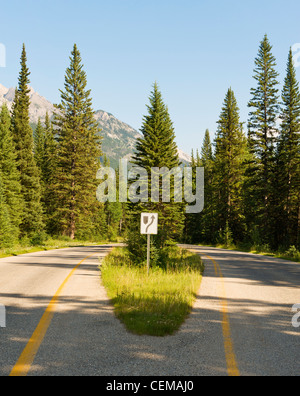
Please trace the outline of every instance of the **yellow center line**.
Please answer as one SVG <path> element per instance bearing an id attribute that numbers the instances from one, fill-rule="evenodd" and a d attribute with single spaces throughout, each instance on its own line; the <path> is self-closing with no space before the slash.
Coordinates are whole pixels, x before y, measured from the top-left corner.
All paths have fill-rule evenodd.
<path id="1" fill-rule="evenodd" d="M 72 270 L 68 276 L 61 285 L 50 302 L 38 325 L 16 364 L 12 370 L 10 374 L 11 377 L 17 376 L 22 377 L 26 377 L 34 361 L 36 355 L 41 345 L 55 313 L 55 312 L 59 298 L 64 288 L 74 273 L 84 261 L 91 257 L 95 256 L 98 253 L 93 253 L 95 254 L 90 255 L 85 258 Z"/>
<path id="2" fill-rule="evenodd" d="M 222 293 L 222 324 L 224 343 L 226 359 L 228 372 L 229 376 L 240 376 L 240 374 L 237 363 L 236 357 L 234 351 L 233 343 L 231 335 L 230 324 L 228 312 L 228 306 L 226 292 L 225 284 L 223 274 L 219 264 L 215 260 L 206 254 L 205 256 L 213 262 L 216 275 L 220 277 L 222 286 L 221 285 Z"/>

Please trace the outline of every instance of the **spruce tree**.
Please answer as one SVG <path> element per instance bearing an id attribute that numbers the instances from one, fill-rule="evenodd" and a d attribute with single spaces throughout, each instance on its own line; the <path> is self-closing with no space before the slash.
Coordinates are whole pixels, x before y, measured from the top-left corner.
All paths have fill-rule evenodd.
<path id="1" fill-rule="evenodd" d="M 204 184 L 205 202 L 204 210 L 200 213 L 197 214 L 187 215 L 185 221 L 185 241 L 189 243 L 196 243 L 203 242 L 212 243 L 214 235 L 214 217 L 212 212 L 213 210 L 212 191 L 213 193 L 212 181 L 213 171 L 212 167 L 213 163 L 213 149 L 208 128 L 205 132 L 205 136 L 203 142 L 200 155 L 198 148 L 196 151 L 196 157 L 193 149 L 192 154 L 192 159 L 191 166 L 193 170 L 193 175 L 196 176 L 196 167 L 203 167 L 205 174 Z M 194 182 L 194 188 L 196 187 Z"/>
<path id="2" fill-rule="evenodd" d="M 33 152 L 33 132 L 30 123 L 29 114 L 30 100 L 29 95 L 30 91 L 29 86 L 29 77 L 30 73 L 27 64 L 27 56 L 24 44 L 21 59 L 21 70 L 19 76 L 19 82 L 13 105 L 12 124 L 12 130 L 16 149 L 18 169 L 20 173 L 21 191 L 25 204 L 23 212 L 23 216 L 21 226 L 22 235 L 32 235 L 40 232 L 43 228 L 43 223 L 41 201 L 41 189 L 39 175 L 39 171 L 36 165 Z"/>
<path id="3" fill-rule="evenodd" d="M 191 244 L 191 243 L 195 243 L 200 241 L 201 230 L 199 218 L 199 215 L 195 214 L 189 214 L 185 216 L 185 220 L 183 236 L 183 242 Z M 192 149 L 191 156 L 191 160 L 190 167 L 192 168 L 193 180 L 192 188 L 194 192 L 196 187 L 195 178 L 196 174 L 196 170 L 200 162 L 198 148 L 195 155 L 194 149 Z"/>
<path id="4" fill-rule="evenodd" d="M 209 130 L 206 130 L 204 139 L 199 160 L 197 166 L 204 167 L 205 175 L 205 183 L 204 187 L 205 195 L 205 206 L 203 211 L 200 215 L 199 227 L 201 231 L 201 241 L 208 242 L 213 242 L 216 229 L 216 225 L 214 219 L 214 204 L 213 199 L 214 195 L 213 190 L 213 169 L 214 159 L 213 148 L 212 144 Z"/>
<path id="5" fill-rule="evenodd" d="M 175 140 L 175 133 L 173 124 L 170 117 L 168 109 L 163 100 L 163 99 L 156 82 L 150 96 L 150 105 L 147 106 L 148 114 L 143 118 L 143 122 L 141 130 L 142 136 L 137 142 L 135 154 L 133 158 L 133 164 L 146 170 L 149 178 L 146 182 L 148 185 L 148 203 L 132 204 L 130 208 L 131 218 L 129 222 L 131 226 L 129 241 L 129 247 L 134 255 L 141 261 L 145 256 L 145 238 L 140 236 L 139 231 L 140 216 L 142 212 L 152 212 L 159 213 L 159 235 L 155 237 L 154 248 L 159 249 L 163 248 L 168 241 L 174 240 L 181 236 L 184 224 L 183 205 L 179 203 L 174 202 L 174 182 L 171 181 L 171 203 L 162 202 L 161 179 L 159 183 L 159 194 L 160 198 L 159 202 L 151 202 L 151 191 L 153 187 L 151 184 L 151 171 L 155 168 L 162 168 L 166 167 L 170 170 L 181 165 L 177 147 Z"/>
<path id="6" fill-rule="evenodd" d="M 205 135 L 202 148 L 201 151 L 201 161 L 203 165 L 203 166 L 208 165 L 210 164 L 213 159 L 213 151 L 210 134 L 210 132 L 208 129 L 205 131 Z"/>
<path id="7" fill-rule="evenodd" d="M 46 185 L 50 185 L 55 176 L 56 169 L 57 163 L 57 149 L 58 149 L 56 137 L 56 133 L 54 129 L 48 113 L 47 111 L 45 119 L 45 124 L 44 128 L 45 132 L 45 153 L 43 177 Z"/>
<path id="8" fill-rule="evenodd" d="M 249 127 L 249 146 L 253 155 L 252 172 L 252 181 L 254 197 L 250 198 L 255 205 L 255 211 L 254 216 L 263 236 L 265 242 L 274 240 L 274 213 L 271 211 L 274 206 L 274 180 L 276 161 L 275 151 L 278 132 L 276 124 L 279 113 L 279 94 L 276 67 L 276 60 L 272 53 L 272 47 L 266 35 L 260 45 L 259 51 L 255 63 L 254 78 L 257 84 L 256 88 L 251 89 L 252 98 L 249 103 L 250 110 L 248 129 Z"/>
<path id="9" fill-rule="evenodd" d="M 44 129 L 44 153 L 42 171 L 42 176 L 43 189 L 42 200 L 45 216 L 45 221 L 47 232 L 50 234 L 57 234 L 59 231 L 55 218 L 56 207 L 55 192 L 56 174 L 57 170 L 58 156 L 58 146 L 56 138 L 56 133 L 50 120 L 49 114 L 46 113 Z"/>
<path id="10" fill-rule="evenodd" d="M 16 241 L 16 229 L 12 223 L 12 217 L 10 213 L 10 209 L 6 201 L 5 192 L 3 182 L 3 177 L 0 169 L 0 249 L 3 248 L 12 246 Z"/>
<path id="11" fill-rule="evenodd" d="M 133 158 L 133 163 L 146 169 L 150 174 L 151 168 L 158 167 L 166 167 L 170 169 L 180 166 L 180 163 L 177 146 L 175 140 L 175 131 L 167 108 L 163 101 L 162 95 L 158 88 L 158 84 L 155 82 L 150 98 L 150 105 L 147 105 L 148 115 L 144 116 L 141 130 L 142 136 L 137 142 L 135 155 Z"/>
<path id="12" fill-rule="evenodd" d="M 74 239 L 76 235 L 80 237 L 90 237 L 96 225 L 94 221 L 99 204 L 96 199 L 96 191 L 97 185 L 96 174 L 100 165 L 101 147 L 100 131 L 94 116 L 94 112 L 92 108 L 92 100 L 90 96 L 91 91 L 87 89 L 87 77 L 84 70 L 80 53 L 75 43 L 70 59 L 70 65 L 66 71 L 64 90 L 60 90 L 61 96 L 61 103 L 57 107 L 58 112 L 55 116 L 55 123 L 57 127 L 58 143 L 58 157 L 56 179 L 54 186 L 57 201 L 56 220 L 62 233 Z"/>
<path id="13" fill-rule="evenodd" d="M 39 120 L 34 135 L 34 147 L 35 159 L 40 172 L 41 188 L 42 192 L 41 197 L 41 202 L 43 207 L 45 226 L 48 233 L 51 234 L 56 233 L 57 229 L 53 217 L 56 205 L 54 197 L 53 184 L 55 182 L 55 178 L 57 161 L 57 143 L 55 139 L 55 132 L 51 123 L 48 113 L 46 114 L 44 127 L 40 119 Z"/>
<path id="14" fill-rule="evenodd" d="M 287 65 L 287 72 L 282 93 L 281 123 L 278 150 L 278 186 L 277 190 L 278 200 L 278 221 L 277 226 L 280 230 L 277 236 L 277 244 L 288 247 L 294 245 L 299 247 L 300 243 L 300 146 L 300 95 L 299 84 L 296 77 L 296 71 L 294 66 L 292 49 L 290 49 Z"/>
<path id="15" fill-rule="evenodd" d="M 218 227 L 220 231 L 228 230 L 232 232 L 233 237 L 235 241 L 239 240 L 243 237 L 245 230 L 245 222 L 243 206 L 243 190 L 245 174 L 245 162 L 247 154 L 247 140 L 242 130 L 237 102 L 233 90 L 229 89 L 226 96 L 218 124 L 218 128 L 215 143 L 216 149 L 214 167 L 214 185 L 216 208 L 216 215 Z"/>
<path id="16" fill-rule="evenodd" d="M 35 159 L 37 166 L 40 170 L 40 173 L 42 177 L 43 172 L 45 157 L 45 131 L 43 127 L 40 119 L 39 118 L 38 122 L 34 135 L 34 153 Z M 43 179 L 41 176 L 41 184 L 43 184 Z"/>
<path id="17" fill-rule="evenodd" d="M 23 202 L 21 194 L 20 174 L 17 168 L 17 164 L 16 159 L 17 157 L 11 129 L 11 119 L 7 106 L 3 104 L 0 114 L 0 168 L 2 191 L 2 202 L 6 204 L 7 209 L 3 209 L 3 216 L 10 219 L 11 226 L 10 233 L 10 237 L 12 241 L 16 241 L 19 236 L 19 229 L 22 217 L 23 209 Z M 5 210 L 9 211 L 7 215 L 4 214 Z"/>

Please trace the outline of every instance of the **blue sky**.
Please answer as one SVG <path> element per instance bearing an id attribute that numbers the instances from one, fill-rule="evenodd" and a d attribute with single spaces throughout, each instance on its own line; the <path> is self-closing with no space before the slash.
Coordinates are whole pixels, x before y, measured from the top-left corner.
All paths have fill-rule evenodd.
<path id="1" fill-rule="evenodd" d="M 206 127 L 214 134 L 226 91 L 230 86 L 235 92 L 241 112 L 241 120 L 246 122 L 248 114 L 247 104 L 250 97 L 250 88 L 254 85 L 253 74 L 254 62 L 261 39 L 267 33 L 273 46 L 273 52 L 277 60 L 281 84 L 284 79 L 289 47 L 300 42 L 300 2 L 292 0 L 243 0 L 111 0 L 107 1 L 97 0 L 11 0 L 1 4 L 0 25 L 0 42 L 6 46 L 7 56 L 7 68 L 0 68 L 0 83 L 8 87 L 16 85 L 19 69 L 19 61 L 22 43 L 26 44 L 31 77 L 31 85 L 42 95 L 54 103 L 59 103 L 59 89 L 63 87 L 65 70 L 69 62 L 69 55 L 75 42 L 79 47 L 88 77 L 88 84 L 92 91 L 94 110 L 104 109 L 135 128 L 140 129 L 153 82 L 158 82 L 175 127 L 178 146 L 189 154 L 192 148 L 200 148 Z M 300 67 L 297 72 L 300 79 Z"/>

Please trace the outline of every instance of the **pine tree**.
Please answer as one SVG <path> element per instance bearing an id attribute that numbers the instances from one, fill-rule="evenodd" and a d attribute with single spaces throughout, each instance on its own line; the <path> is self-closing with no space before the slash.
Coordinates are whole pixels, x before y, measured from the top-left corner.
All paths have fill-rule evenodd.
<path id="1" fill-rule="evenodd" d="M 252 176 L 253 193 L 256 195 L 251 200 L 256 203 L 255 213 L 255 217 L 264 237 L 265 241 L 272 241 L 274 232 L 274 226 L 272 208 L 274 205 L 274 178 L 276 162 L 275 159 L 275 151 L 278 132 L 276 124 L 279 113 L 279 105 L 278 74 L 275 69 L 276 65 L 276 61 L 272 53 L 272 47 L 266 35 L 260 45 L 258 56 L 255 61 L 255 73 L 254 77 L 258 87 L 251 89 L 252 100 L 248 103 L 251 110 L 249 118 L 249 145 L 253 155 Z"/>
<path id="2" fill-rule="evenodd" d="M 43 171 L 45 158 L 45 131 L 43 127 L 40 119 L 39 118 L 38 122 L 34 135 L 34 151 L 35 159 L 37 166 L 40 170 L 40 172 L 41 176 L 43 175 Z M 41 177 L 41 184 L 43 184 L 43 178 Z"/>
<path id="3" fill-rule="evenodd" d="M 95 214 L 99 205 L 96 199 L 96 192 L 97 184 L 96 175 L 100 164 L 101 148 L 100 131 L 92 109 L 92 100 L 90 96 L 91 91 L 86 89 L 87 83 L 87 77 L 84 71 L 81 56 L 75 43 L 70 59 L 70 65 L 66 71 L 64 91 L 60 90 L 61 96 L 61 104 L 56 108 L 60 111 L 55 115 L 55 123 L 57 127 L 58 141 L 58 157 L 56 181 L 54 185 L 57 202 L 56 220 L 60 227 L 60 231 L 71 238 L 89 236 L 93 234 Z"/>
<path id="4" fill-rule="evenodd" d="M 4 188 L 3 183 L 3 177 L 0 169 L 0 248 L 11 247 L 15 241 L 16 243 L 16 229 L 12 223 L 12 218 L 10 214 L 10 209 L 6 201 Z"/>
<path id="5" fill-rule="evenodd" d="M 19 82 L 14 101 L 12 119 L 12 129 L 17 155 L 17 159 L 18 169 L 20 173 L 20 180 L 22 189 L 22 193 L 25 203 L 21 228 L 22 235 L 32 235 L 39 232 L 43 229 L 43 223 L 41 201 L 41 189 L 38 169 L 35 162 L 33 151 L 33 132 L 30 125 L 29 114 L 30 99 L 29 96 L 30 91 L 29 86 L 29 77 L 30 73 L 27 64 L 27 59 L 25 45 L 23 45 L 21 60 L 21 69 L 19 77 Z"/>
<path id="6" fill-rule="evenodd" d="M 20 174 L 17 168 L 16 158 L 17 158 L 16 152 L 11 131 L 11 120 L 9 111 L 6 105 L 3 105 L 0 114 L 0 168 L 2 191 L 2 202 L 6 205 L 8 213 L 5 216 L 4 213 L 7 211 L 2 208 L 3 212 L 3 216 L 7 218 L 9 217 L 11 225 L 9 238 L 13 241 L 17 240 L 19 236 L 19 229 L 22 217 L 23 209 L 23 202 L 21 194 Z"/>
<path id="7" fill-rule="evenodd" d="M 278 200 L 278 216 L 279 222 L 276 228 L 281 230 L 277 237 L 277 244 L 288 247 L 294 245 L 299 247 L 300 241 L 300 93 L 299 84 L 296 77 L 296 71 L 294 66 L 292 49 L 290 49 L 287 66 L 287 74 L 284 83 L 282 95 L 281 123 L 278 150 L 278 186 L 277 190 Z"/>
<path id="8" fill-rule="evenodd" d="M 55 139 L 55 132 L 51 123 L 48 113 L 46 113 L 45 121 L 45 125 L 43 125 L 40 119 L 39 120 L 34 135 L 34 147 L 35 159 L 40 172 L 41 188 L 42 193 L 41 196 L 41 202 L 43 207 L 45 226 L 48 233 L 51 234 L 56 233 L 57 229 L 53 217 L 56 208 L 55 195 L 53 189 L 53 183 L 55 182 L 55 178 L 57 162 L 57 143 Z"/>
<path id="9" fill-rule="evenodd" d="M 214 195 L 213 190 L 213 167 L 214 161 L 213 148 L 212 144 L 209 130 L 206 130 L 200 157 L 198 161 L 198 166 L 204 167 L 205 173 L 205 183 L 204 187 L 205 195 L 205 206 L 203 211 L 200 216 L 199 226 L 201 230 L 201 241 L 213 243 L 216 230 L 214 211 L 215 210 L 214 205 L 213 199 Z"/>
<path id="10" fill-rule="evenodd" d="M 56 137 L 56 133 L 50 120 L 49 115 L 47 111 L 45 119 L 45 124 L 44 128 L 45 132 L 45 150 L 44 171 L 44 175 L 45 185 L 49 185 L 53 179 L 56 171 L 57 161 L 57 149 L 58 149 Z"/>
<path id="11" fill-rule="evenodd" d="M 173 125 L 167 108 L 163 101 L 162 95 L 158 88 L 158 84 L 155 82 L 153 91 L 150 97 L 150 105 L 147 106 L 149 114 L 143 118 L 143 124 L 141 130 L 143 137 L 138 139 L 136 147 L 136 153 L 133 159 L 135 165 L 143 167 L 150 173 L 152 168 L 157 167 L 166 167 L 170 169 L 180 166 L 180 163 L 177 146 L 175 140 L 175 134 Z"/>
<path id="12" fill-rule="evenodd" d="M 148 185 L 148 203 L 135 204 L 131 205 L 131 218 L 130 222 L 134 231 L 130 234 L 129 243 L 130 248 L 137 258 L 142 260 L 145 255 L 145 251 L 137 252 L 138 249 L 143 249 L 145 245 L 144 240 L 135 230 L 139 231 L 140 215 L 142 211 L 159 213 L 159 234 L 155 239 L 155 245 L 157 249 L 163 248 L 169 240 L 174 240 L 180 236 L 183 229 L 184 217 L 182 204 L 174 202 L 174 182 L 171 191 L 171 203 L 162 202 L 161 189 L 161 179 L 159 188 L 160 202 L 151 202 L 151 171 L 155 168 L 161 168 L 165 167 L 170 170 L 181 165 L 175 140 L 175 134 L 173 125 L 167 107 L 164 103 L 156 82 L 150 97 L 150 105 L 147 106 L 148 110 L 148 114 L 143 119 L 143 124 L 141 130 L 142 136 L 137 142 L 135 154 L 133 158 L 133 164 L 146 170 L 149 176 Z"/>
<path id="13" fill-rule="evenodd" d="M 49 117 L 49 113 L 46 113 L 44 129 L 44 139 L 45 143 L 44 150 L 44 154 L 42 170 L 42 178 L 43 188 L 42 201 L 45 215 L 45 219 L 46 229 L 49 234 L 57 234 L 59 231 L 56 223 L 55 214 L 56 210 L 55 189 L 56 177 L 58 158 L 58 146 L 56 138 L 56 134 L 52 124 Z"/>
<path id="14" fill-rule="evenodd" d="M 201 161 L 203 165 L 204 166 L 209 165 L 213 159 L 213 151 L 210 134 L 210 133 L 208 129 L 205 131 L 205 135 L 202 148 L 201 151 Z"/>
<path id="15" fill-rule="evenodd" d="M 194 154 L 194 150 L 192 148 L 191 159 L 191 165 L 193 168 L 196 167 L 196 159 Z"/>
<path id="16" fill-rule="evenodd" d="M 257 189 L 256 183 L 257 181 L 257 158 L 254 151 L 253 146 L 253 141 L 250 137 L 250 133 L 248 133 L 247 143 L 248 155 L 246 159 L 245 166 L 246 166 L 245 175 L 244 190 L 243 194 L 244 198 L 244 206 L 245 216 L 247 227 L 246 239 L 254 246 L 259 246 L 262 242 L 262 236 L 264 231 L 260 225 L 257 218 L 258 214 Z"/>
<path id="17" fill-rule="evenodd" d="M 242 130 L 237 102 L 233 90 L 229 89 L 226 96 L 218 124 L 217 136 L 215 142 L 216 149 L 214 167 L 214 188 L 216 196 L 216 214 L 219 230 L 230 230 L 235 241 L 241 240 L 245 231 L 245 223 L 243 205 L 243 189 L 245 174 L 245 162 L 247 154 L 247 140 Z"/>
<path id="18" fill-rule="evenodd" d="M 213 190 L 212 185 L 212 180 L 213 150 L 209 130 L 206 130 L 200 154 L 198 148 L 196 151 L 196 158 L 194 154 L 194 149 L 192 152 L 192 159 L 191 166 L 193 170 L 193 175 L 196 176 L 196 168 L 203 167 L 205 174 L 204 190 L 205 194 L 205 204 L 204 209 L 201 213 L 189 215 L 186 216 L 185 223 L 185 241 L 189 243 L 196 243 L 203 242 L 212 243 L 214 234 L 214 223 L 212 195 Z"/>

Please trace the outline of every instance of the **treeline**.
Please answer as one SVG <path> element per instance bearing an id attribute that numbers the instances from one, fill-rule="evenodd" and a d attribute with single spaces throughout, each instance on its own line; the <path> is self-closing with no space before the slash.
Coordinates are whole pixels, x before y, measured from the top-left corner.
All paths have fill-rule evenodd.
<path id="1" fill-rule="evenodd" d="M 201 150 L 193 151 L 192 158 L 192 166 L 195 176 L 197 167 L 205 167 L 205 209 L 199 214 L 186 214 L 185 205 L 174 201 L 174 187 L 171 203 L 155 202 L 136 203 L 128 206 L 128 228 L 127 241 L 132 260 L 138 262 L 143 262 L 146 258 L 146 237 L 139 234 L 140 213 L 145 212 L 159 212 L 159 234 L 152 241 L 152 262 L 168 267 L 168 245 L 177 241 L 192 243 L 219 244 L 229 247 L 236 245 L 248 249 L 255 248 L 256 251 L 277 251 L 290 258 L 299 258 L 300 234 L 300 92 L 293 60 L 292 50 L 288 53 L 287 72 L 281 96 L 279 90 L 278 74 L 276 70 L 276 63 L 268 37 L 266 35 L 260 45 L 254 72 L 255 88 L 251 89 L 251 99 L 249 103 L 249 118 L 246 131 L 241 119 L 238 104 L 234 93 L 231 87 L 227 92 L 218 122 L 217 132 L 213 142 L 207 129 Z M 141 131 L 143 136 L 138 142 L 133 164 L 147 169 L 150 176 L 150 169 L 166 167 L 172 169 L 181 165 L 178 156 L 173 125 L 171 121 L 167 106 L 163 103 L 162 96 L 155 84 Z M 160 182 L 160 198 L 162 193 L 162 186 Z"/>
<path id="2" fill-rule="evenodd" d="M 96 200 L 96 189 L 97 185 L 96 174 L 100 166 L 101 148 L 100 131 L 94 117 L 90 92 L 87 88 L 87 80 L 76 44 L 70 56 L 70 65 L 66 71 L 64 89 L 60 90 L 61 102 L 57 107 L 52 121 L 46 114 L 45 122 L 39 121 L 34 134 L 30 125 L 29 112 L 30 101 L 29 76 L 25 46 L 23 46 L 19 78 L 11 113 L 4 104 L 0 114 L 0 248 L 12 246 L 20 241 L 24 244 L 41 244 L 50 236 L 62 236 L 73 239 L 100 240 L 115 238 L 120 228 L 120 221 L 123 216 L 122 209 L 113 207 L 109 204 L 103 205 Z"/>
<path id="3" fill-rule="evenodd" d="M 22 51 L 19 80 L 11 113 L 4 104 L 0 114 L 0 248 L 12 245 L 19 241 L 41 244 L 49 236 L 54 236 L 99 241 L 116 239 L 119 235 L 125 237 L 133 260 L 140 263 L 146 259 L 146 238 L 140 235 L 140 216 L 142 212 L 159 212 L 159 235 L 152 240 L 152 263 L 158 262 L 167 265 L 167 248 L 170 243 L 179 242 L 222 244 L 229 246 L 235 243 L 275 250 L 300 249 L 300 92 L 291 50 L 289 54 L 283 89 L 280 94 L 276 63 L 269 40 L 266 35 L 261 43 L 255 63 L 254 80 L 256 85 L 251 91 L 247 132 L 240 118 L 238 103 L 231 87 L 227 92 L 221 112 L 215 139 L 211 141 L 210 131 L 206 131 L 202 149 L 193 152 L 192 167 L 205 167 L 205 207 L 203 213 L 186 215 L 185 203 L 177 203 L 174 197 L 174 180 L 170 203 L 154 202 L 149 199 L 139 202 L 140 191 L 136 191 L 137 198 L 135 203 L 100 203 L 96 198 L 96 191 L 100 181 L 96 179 L 97 171 L 101 167 L 100 158 L 106 157 L 101 148 L 101 132 L 95 120 L 92 107 L 91 92 L 87 88 L 87 78 L 79 51 L 75 44 L 70 57 L 70 66 L 66 69 L 64 89 L 60 90 L 61 102 L 57 105 L 54 117 L 39 122 L 34 133 L 30 125 L 29 114 L 29 75 L 25 46 Z M 156 83 L 141 127 L 142 137 L 138 140 L 132 164 L 147 170 L 151 176 L 151 169 L 166 167 L 170 169 L 182 166 L 178 153 L 174 128 L 169 112 Z M 130 188 L 134 189 L 135 180 L 131 180 Z M 104 165 L 108 167 L 109 163 L 105 158 Z M 150 179 L 145 182 L 150 185 Z"/>
<path id="4" fill-rule="evenodd" d="M 249 117 L 246 134 L 240 118 L 238 104 L 232 89 L 228 90 L 221 113 L 215 139 L 213 143 L 207 130 L 201 152 L 193 152 L 193 167 L 200 166 L 205 167 L 205 209 L 201 214 L 188 218 L 185 232 L 186 238 L 192 242 L 217 243 L 228 245 L 242 243 L 258 247 L 265 250 L 282 250 L 300 248 L 300 93 L 291 49 L 289 53 L 286 74 L 282 91 L 280 95 L 276 61 L 272 53 L 272 47 L 266 35 L 260 45 L 255 64 L 254 76 L 255 86 L 251 91 L 251 99 L 249 103 Z"/>

